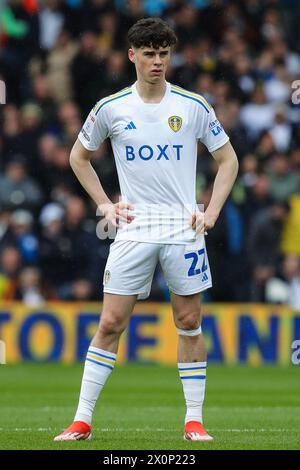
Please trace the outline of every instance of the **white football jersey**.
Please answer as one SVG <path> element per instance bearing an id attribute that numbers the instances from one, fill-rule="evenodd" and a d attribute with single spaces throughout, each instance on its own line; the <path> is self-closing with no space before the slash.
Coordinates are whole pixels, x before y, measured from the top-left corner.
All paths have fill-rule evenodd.
<path id="1" fill-rule="evenodd" d="M 192 214 L 196 209 L 195 187 L 196 183 L 197 139 L 201 140 L 211 153 L 230 140 L 217 119 L 213 109 L 202 96 L 166 82 L 166 93 L 159 104 L 145 103 L 139 95 L 135 84 L 99 101 L 89 115 L 79 135 L 79 139 L 86 150 L 95 151 L 106 138 L 110 137 L 118 174 L 122 198 L 133 205 L 135 218 L 133 222 L 118 230 L 117 239 L 122 239 L 147 242 L 186 244 L 195 239 L 195 233 L 190 224 Z"/>

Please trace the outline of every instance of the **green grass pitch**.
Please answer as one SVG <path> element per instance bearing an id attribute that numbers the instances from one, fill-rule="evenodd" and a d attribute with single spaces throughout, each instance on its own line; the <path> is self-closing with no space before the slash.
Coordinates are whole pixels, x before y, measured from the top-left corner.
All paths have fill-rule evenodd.
<path id="1" fill-rule="evenodd" d="M 0 449 L 76 449 L 131 450 L 138 449 L 155 450 L 218 449 L 300 449 L 300 368 L 295 366 L 286 368 L 272 366 L 255 368 L 245 367 L 209 366 L 204 416 L 206 427 L 215 438 L 213 443 L 184 442 L 182 433 L 185 408 L 183 400 L 181 385 L 176 368 L 150 365 L 117 365 L 98 402 L 94 418 L 93 440 L 88 442 L 54 443 L 53 437 L 72 421 L 77 403 L 83 364 L 68 366 L 53 364 L 20 364 L 0 366 Z"/>

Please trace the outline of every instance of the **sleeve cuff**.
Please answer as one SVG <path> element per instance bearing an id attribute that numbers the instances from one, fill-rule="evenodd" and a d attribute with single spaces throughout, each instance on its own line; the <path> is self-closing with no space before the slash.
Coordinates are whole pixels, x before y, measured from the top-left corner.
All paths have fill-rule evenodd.
<path id="1" fill-rule="evenodd" d="M 226 136 L 226 138 L 220 142 L 218 142 L 212 147 L 208 148 L 208 150 L 210 153 L 214 151 L 219 149 L 220 148 L 224 145 L 230 140 L 228 136 Z"/>
<path id="2" fill-rule="evenodd" d="M 80 134 L 79 132 L 78 139 L 85 148 L 87 150 L 91 151 L 95 151 L 99 148 L 97 147 L 93 147 L 87 143 L 87 141 L 81 136 L 81 132 Z"/>

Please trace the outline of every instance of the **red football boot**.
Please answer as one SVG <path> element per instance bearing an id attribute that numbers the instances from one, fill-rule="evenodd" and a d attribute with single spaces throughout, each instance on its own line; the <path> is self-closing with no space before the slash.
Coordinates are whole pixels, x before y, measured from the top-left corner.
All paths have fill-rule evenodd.
<path id="1" fill-rule="evenodd" d="M 213 441 L 213 437 L 208 434 L 203 426 L 200 422 L 196 421 L 190 421 L 185 424 L 184 433 L 184 440 L 196 441 L 200 441 L 204 442 Z"/>
<path id="2" fill-rule="evenodd" d="M 86 440 L 90 440 L 92 437 L 92 432 L 91 434 L 92 427 L 86 423 L 81 421 L 74 421 L 66 430 L 54 438 L 54 441 L 69 441 Z"/>

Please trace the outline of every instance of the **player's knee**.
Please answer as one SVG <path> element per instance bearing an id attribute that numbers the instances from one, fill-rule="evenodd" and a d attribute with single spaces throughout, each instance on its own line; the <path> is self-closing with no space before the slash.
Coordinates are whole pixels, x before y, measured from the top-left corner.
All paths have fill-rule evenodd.
<path id="1" fill-rule="evenodd" d="M 179 315 L 175 320 L 176 327 L 183 330 L 195 330 L 199 327 L 201 323 L 201 319 L 200 312 L 196 311 L 197 312 L 193 312 L 185 314 Z"/>
<path id="2" fill-rule="evenodd" d="M 114 314 L 116 315 L 111 314 L 102 318 L 101 319 L 99 326 L 99 333 L 105 336 L 114 335 L 119 335 L 125 330 L 126 326 L 125 322 L 121 319 L 119 315 Z"/>

